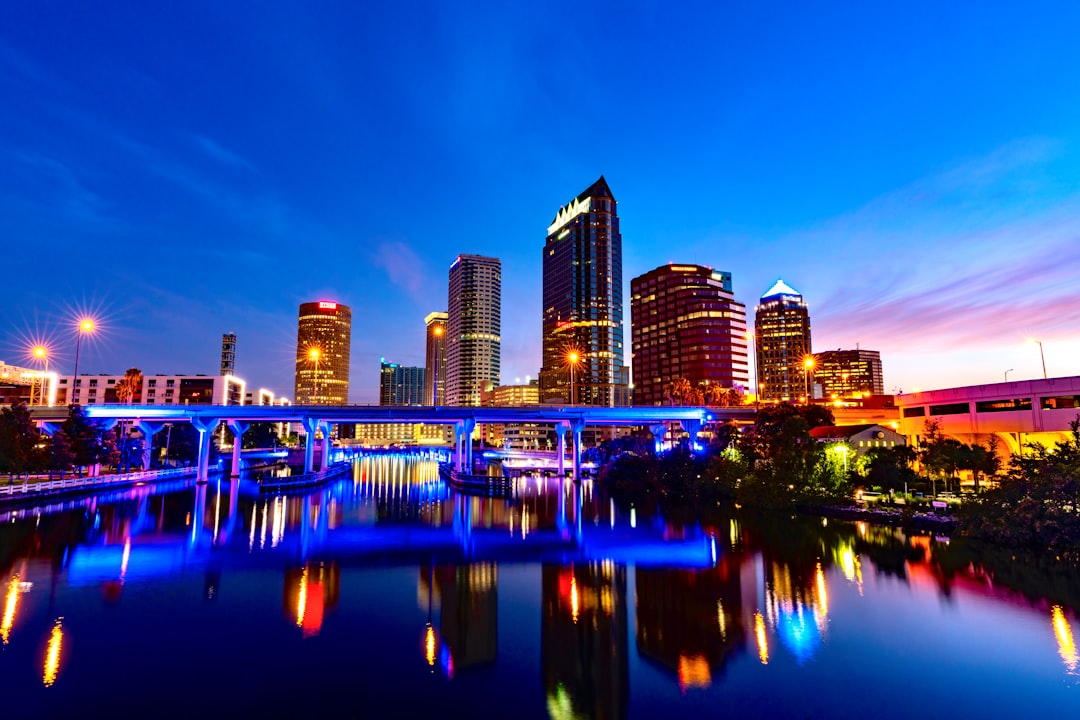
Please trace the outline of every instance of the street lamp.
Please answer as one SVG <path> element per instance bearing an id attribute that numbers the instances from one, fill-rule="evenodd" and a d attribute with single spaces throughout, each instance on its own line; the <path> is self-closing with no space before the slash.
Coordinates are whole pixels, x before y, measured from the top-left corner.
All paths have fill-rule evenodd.
<path id="1" fill-rule="evenodd" d="M 78 404 L 77 390 L 76 386 L 78 382 L 78 369 L 82 335 L 93 333 L 96 324 L 92 318 L 84 318 L 78 322 L 77 331 L 77 340 L 74 370 L 74 374 L 69 401 L 70 404 Z"/>
<path id="2" fill-rule="evenodd" d="M 309 349 L 308 355 L 309 359 L 314 363 L 313 386 L 312 404 L 317 406 L 317 394 L 318 388 L 317 383 L 318 377 L 318 364 L 321 352 L 316 346 Z"/>
<path id="3" fill-rule="evenodd" d="M 1039 348 L 1040 352 L 1040 356 L 1042 365 L 1043 375 L 1044 379 L 1047 379 L 1047 374 L 1045 362 L 1045 358 L 1043 348 L 1043 343 L 1039 340 L 1035 339 L 1031 339 L 1031 342 L 1037 344 Z"/>
<path id="4" fill-rule="evenodd" d="M 43 406 L 47 404 L 46 384 L 48 380 L 48 351 L 46 347 L 42 345 L 37 345 L 31 349 L 31 354 L 34 359 L 44 363 L 44 367 L 40 382 L 40 387 L 38 399 L 38 404 Z M 31 404 L 33 404 L 33 384 L 31 384 Z"/>
<path id="5" fill-rule="evenodd" d="M 807 356 L 804 360 L 804 377 L 806 392 L 807 404 L 809 404 L 811 397 L 810 375 L 814 365 L 814 358 L 811 356 Z"/>
<path id="6" fill-rule="evenodd" d="M 1007 384 L 1008 380 L 1008 375 L 1009 373 L 1014 371 L 1013 369 L 1009 369 L 1004 372 L 1004 380 Z"/>
<path id="7" fill-rule="evenodd" d="M 570 405 L 575 405 L 575 369 L 581 358 L 579 352 L 575 350 L 570 350 L 566 358 L 570 368 Z"/>

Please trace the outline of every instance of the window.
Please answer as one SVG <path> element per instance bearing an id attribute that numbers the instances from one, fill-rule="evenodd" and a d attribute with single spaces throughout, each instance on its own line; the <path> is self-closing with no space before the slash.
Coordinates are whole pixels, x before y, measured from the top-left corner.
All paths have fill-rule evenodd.
<path id="1" fill-rule="evenodd" d="M 1019 399 L 1011 399 L 976 402 L 976 412 L 982 413 L 987 412 L 1002 412 L 1007 411 L 1032 410 L 1032 403 L 1031 398 L 1023 398 Z"/>
<path id="2" fill-rule="evenodd" d="M 929 409 L 932 416 L 943 415 L 951 415 L 964 414 L 969 412 L 969 403 L 964 402 L 962 403 L 955 403 L 939 405 L 931 405 Z"/>
<path id="3" fill-rule="evenodd" d="M 1047 397 L 1041 398 L 1040 404 L 1042 409 L 1046 410 L 1061 409 L 1075 409 L 1080 408 L 1080 396 L 1061 396 L 1057 397 Z"/>

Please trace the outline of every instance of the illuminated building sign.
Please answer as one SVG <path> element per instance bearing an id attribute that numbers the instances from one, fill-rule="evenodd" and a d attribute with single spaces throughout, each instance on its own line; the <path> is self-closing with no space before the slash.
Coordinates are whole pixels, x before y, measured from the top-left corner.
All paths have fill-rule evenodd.
<path id="1" fill-rule="evenodd" d="M 337 303 L 331 302 L 322 301 L 318 303 L 319 309 L 337 310 Z"/>
<path id="2" fill-rule="evenodd" d="M 574 218 L 581 214 L 588 213 L 591 207 L 591 198 L 576 199 L 560 209 L 553 223 L 548 229 L 548 235 L 550 235 Z"/>

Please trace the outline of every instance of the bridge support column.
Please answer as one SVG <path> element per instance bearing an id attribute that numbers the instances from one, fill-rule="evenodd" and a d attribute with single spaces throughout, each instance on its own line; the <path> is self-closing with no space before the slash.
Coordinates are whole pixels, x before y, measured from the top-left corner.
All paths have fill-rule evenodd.
<path id="1" fill-rule="evenodd" d="M 697 443 L 698 435 L 701 431 L 704 424 L 702 420 L 693 420 L 685 419 L 680 421 L 683 429 L 689 433 L 689 449 L 693 452 Z"/>
<path id="2" fill-rule="evenodd" d="M 662 451 L 664 439 L 668 432 L 668 428 L 666 424 L 659 423 L 649 427 L 654 437 L 654 451 L 658 456 Z"/>
<path id="3" fill-rule="evenodd" d="M 199 433 L 197 460 L 197 483 L 206 483 L 208 479 L 208 468 L 212 433 L 219 421 L 218 419 L 208 419 L 194 416 L 191 420 L 192 425 Z"/>
<path id="4" fill-rule="evenodd" d="M 455 469 L 461 473 L 463 466 L 463 446 L 464 424 L 461 422 L 456 422 L 453 427 L 455 436 L 455 458 L 454 456 Z"/>
<path id="5" fill-rule="evenodd" d="M 556 423 L 555 428 L 557 436 L 558 473 L 561 477 L 565 475 L 565 439 L 566 423 Z"/>
<path id="6" fill-rule="evenodd" d="M 584 420 L 577 420 L 572 423 L 571 428 L 573 436 L 573 476 L 575 482 L 580 482 L 581 477 L 582 434 L 585 424 Z"/>
<path id="7" fill-rule="evenodd" d="M 227 425 L 233 436 L 233 450 L 232 454 L 230 475 L 235 478 L 239 477 L 243 435 L 249 427 L 249 423 L 236 420 L 228 420 Z"/>
<path id="8" fill-rule="evenodd" d="M 465 470 L 466 474 L 472 474 L 474 470 L 472 437 L 476 424 L 475 420 L 471 418 L 464 419 L 464 435 L 463 439 L 464 445 L 464 456 Z"/>
<path id="9" fill-rule="evenodd" d="M 304 463 L 303 474 L 310 474 L 313 470 L 313 462 L 315 435 L 319 425 L 319 419 L 310 417 L 304 417 L 301 422 L 306 434 L 304 454 Z"/>
<path id="10" fill-rule="evenodd" d="M 329 457 L 331 448 L 330 435 L 330 422 L 321 422 L 320 426 L 323 436 L 322 441 L 320 465 L 320 471 L 325 471 L 329 465 Z"/>
<path id="11" fill-rule="evenodd" d="M 151 465 L 153 440 L 154 436 L 164 428 L 164 423 L 149 422 L 145 420 L 141 420 L 136 421 L 135 426 L 143 435 L 143 448 L 141 462 L 143 471 L 149 470 Z"/>

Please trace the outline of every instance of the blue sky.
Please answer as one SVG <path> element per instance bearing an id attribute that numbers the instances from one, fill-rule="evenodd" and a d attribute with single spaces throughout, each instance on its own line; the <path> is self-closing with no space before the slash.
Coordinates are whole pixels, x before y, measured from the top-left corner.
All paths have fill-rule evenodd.
<path id="1" fill-rule="evenodd" d="M 334 299 L 354 307 L 351 400 L 377 402 L 378 360 L 423 364 L 423 315 L 446 306 L 446 270 L 458 253 L 490 254 L 503 260 L 503 382 L 535 375 L 540 366 L 541 254 L 546 227 L 559 207 L 604 173 L 619 202 L 624 248 L 624 282 L 667 261 L 696 262 L 732 271 L 737 298 L 751 307 L 779 276 L 802 292 L 810 306 L 815 350 L 860 346 L 882 351 L 887 390 L 928 389 L 1042 375 L 1033 336 L 1043 341 L 1050 375 L 1080 375 L 1080 66 L 1075 48 L 1080 6 L 1060 3 L 659 3 L 277 2 L 91 3 L 9 1 L 0 3 L 0 234 L 3 246 L 0 359 L 24 364 L 30 339 L 47 338 L 61 370 L 72 371 L 75 315 L 90 310 L 102 318 L 102 332 L 82 349 L 81 372 L 216 373 L 221 332 L 237 332 L 237 372 L 251 383 L 291 396 L 297 308 L 305 300 Z"/>

